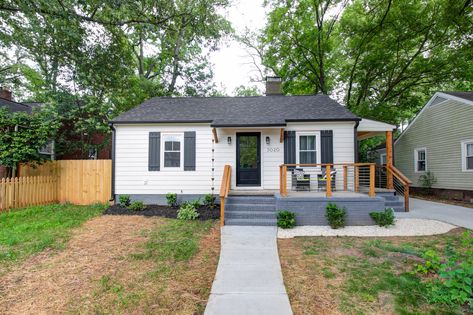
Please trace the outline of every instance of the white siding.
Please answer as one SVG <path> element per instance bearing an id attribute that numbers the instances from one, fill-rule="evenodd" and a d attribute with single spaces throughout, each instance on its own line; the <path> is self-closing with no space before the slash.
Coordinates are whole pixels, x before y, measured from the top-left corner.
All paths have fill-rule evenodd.
<path id="1" fill-rule="evenodd" d="M 232 167 L 232 189 L 236 189 L 236 132 L 261 132 L 261 162 L 262 172 L 261 177 L 262 189 L 268 189 L 275 190 L 279 189 L 279 165 L 284 164 L 284 146 L 280 141 L 280 128 L 239 129 L 217 128 L 219 144 L 212 144 L 212 132 L 210 126 L 205 124 L 161 125 L 116 125 L 115 194 L 165 194 L 169 192 L 175 192 L 181 194 L 203 194 L 211 192 L 212 184 L 212 166 L 214 166 L 214 183 L 215 193 L 218 194 L 224 165 L 229 163 Z M 169 171 L 163 170 L 155 172 L 148 172 L 148 140 L 149 132 L 173 132 L 196 131 L 196 171 Z M 318 132 L 322 130 L 333 130 L 334 163 L 354 163 L 354 122 L 325 122 L 323 123 L 289 123 L 285 129 L 303 132 Z M 214 157 L 216 162 L 212 163 L 212 146 L 215 150 Z M 270 136 L 270 145 L 266 144 L 266 136 Z M 229 136 L 233 139 L 230 145 L 226 142 Z M 340 175 L 337 182 L 343 179 Z"/>
<path id="2" fill-rule="evenodd" d="M 209 125 L 192 125 L 115 125 L 116 131 L 115 187 L 115 194 L 165 194 L 169 192 L 173 192 L 181 194 L 203 194 L 211 192 L 212 183 L 211 180 L 212 171 L 211 173 L 212 164 L 211 160 L 212 150 L 212 137 Z M 148 171 L 148 150 L 149 132 L 183 132 L 186 131 L 196 131 L 196 171 L 170 171 L 163 169 L 161 160 L 161 171 Z"/>

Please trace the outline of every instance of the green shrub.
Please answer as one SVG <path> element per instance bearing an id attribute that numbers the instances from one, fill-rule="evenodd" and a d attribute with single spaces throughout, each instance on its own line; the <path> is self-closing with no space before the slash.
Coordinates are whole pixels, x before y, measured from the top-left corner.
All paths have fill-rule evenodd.
<path id="1" fill-rule="evenodd" d="M 345 208 L 341 208 L 337 206 L 337 205 L 333 203 L 329 203 L 326 208 L 326 218 L 329 223 L 330 226 L 334 229 L 342 228 L 345 226 L 346 210 Z"/>
<path id="2" fill-rule="evenodd" d="M 385 211 L 379 212 L 372 212 L 369 214 L 372 219 L 376 222 L 376 224 L 382 227 L 388 227 L 392 225 L 394 225 L 395 216 L 394 214 L 394 210 L 391 208 L 387 208 L 383 210 Z"/>
<path id="3" fill-rule="evenodd" d="M 180 208 L 177 214 L 177 218 L 181 220 L 196 220 L 199 215 L 199 214 L 193 204 L 189 203 L 184 203 Z"/>
<path id="4" fill-rule="evenodd" d="M 141 201 L 133 201 L 128 207 L 129 210 L 138 211 L 144 210 L 146 208 L 143 202 Z"/>
<path id="5" fill-rule="evenodd" d="M 295 217 L 295 213 L 286 210 L 282 210 L 277 213 L 277 226 L 282 228 L 285 229 L 293 228 L 294 227 L 296 222 Z"/>
<path id="6" fill-rule="evenodd" d="M 466 306 L 467 303 L 473 312 L 473 235 L 470 231 L 463 234 L 462 242 L 466 250 L 462 252 L 458 251 L 451 247 L 447 247 L 444 259 L 441 259 L 439 254 L 433 250 L 426 251 L 423 255 L 424 263 L 417 266 L 417 272 L 424 274 L 429 273 L 433 275 L 427 278 L 428 294 L 428 298 L 431 303 L 439 303 L 452 306 Z"/>
<path id="7" fill-rule="evenodd" d="M 208 207 L 212 209 L 214 208 L 215 204 L 215 197 L 211 194 L 206 194 L 204 197 L 204 199 L 203 204 Z"/>
<path id="8" fill-rule="evenodd" d="M 175 193 L 167 193 L 166 196 L 167 204 L 171 207 L 176 207 L 177 205 L 177 194 Z"/>
<path id="9" fill-rule="evenodd" d="M 434 172 L 428 171 L 426 172 L 420 176 L 418 180 L 421 186 L 426 189 L 426 190 L 429 195 L 432 194 L 432 186 L 437 183 L 437 179 L 433 173 Z"/>
<path id="10" fill-rule="evenodd" d="M 128 195 L 120 195 L 119 198 L 119 202 L 120 206 L 126 207 L 130 206 L 131 200 L 130 201 L 130 196 Z"/>
<path id="11" fill-rule="evenodd" d="M 194 206 L 194 208 L 198 209 L 197 208 L 201 207 L 202 203 L 201 204 L 201 199 L 200 197 L 195 200 L 190 203 Z"/>

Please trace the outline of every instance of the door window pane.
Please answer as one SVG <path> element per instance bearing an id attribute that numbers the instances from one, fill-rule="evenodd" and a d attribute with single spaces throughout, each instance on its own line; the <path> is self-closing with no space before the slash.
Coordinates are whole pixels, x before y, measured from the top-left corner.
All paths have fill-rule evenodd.
<path id="1" fill-rule="evenodd" d="M 257 136 L 239 136 L 239 168 L 257 168 Z"/>

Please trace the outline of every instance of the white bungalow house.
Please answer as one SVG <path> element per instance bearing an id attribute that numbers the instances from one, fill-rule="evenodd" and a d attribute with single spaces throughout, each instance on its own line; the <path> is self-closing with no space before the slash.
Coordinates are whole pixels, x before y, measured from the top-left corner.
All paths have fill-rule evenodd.
<path id="1" fill-rule="evenodd" d="M 180 200 L 188 200 L 211 193 L 220 198 L 226 224 L 275 224 L 274 210 L 285 208 L 298 212 L 298 224 L 314 224 L 325 220 L 323 213 L 327 202 L 338 202 L 349 210 L 348 221 L 354 224 L 369 224 L 368 212 L 381 209 L 386 206 L 403 207 L 395 195 L 394 184 L 402 175 L 392 170 L 392 155 L 388 156 L 385 187 L 377 186 L 375 164 L 357 164 L 357 140 L 383 133 L 390 139 L 395 126 L 358 117 L 326 95 L 284 96 L 280 94 L 280 78 L 268 78 L 267 91 L 274 91 L 262 97 L 187 97 L 178 98 L 155 97 L 110 121 L 113 131 L 113 197 L 125 194 L 149 204 L 162 204 L 166 202 L 165 195 L 170 192 L 177 193 Z"/>

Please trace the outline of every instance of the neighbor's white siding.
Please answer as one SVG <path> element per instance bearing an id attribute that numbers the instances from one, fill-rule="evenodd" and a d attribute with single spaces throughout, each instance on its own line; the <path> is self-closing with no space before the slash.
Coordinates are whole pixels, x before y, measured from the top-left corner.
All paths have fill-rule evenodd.
<path id="1" fill-rule="evenodd" d="M 212 164 L 211 162 L 212 140 L 211 130 L 209 125 L 203 125 L 190 124 L 186 125 L 116 125 L 115 180 L 115 194 L 165 194 L 169 192 L 174 192 L 180 194 L 203 194 L 211 192 L 211 173 Z M 187 131 L 196 131 L 196 171 L 170 171 L 162 169 L 162 160 L 161 163 L 161 171 L 148 171 L 148 154 L 149 132 L 184 132 Z"/>

